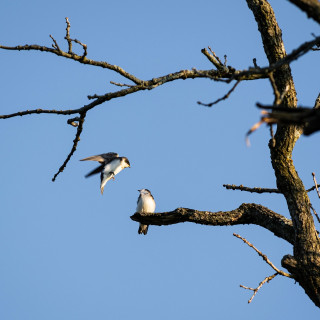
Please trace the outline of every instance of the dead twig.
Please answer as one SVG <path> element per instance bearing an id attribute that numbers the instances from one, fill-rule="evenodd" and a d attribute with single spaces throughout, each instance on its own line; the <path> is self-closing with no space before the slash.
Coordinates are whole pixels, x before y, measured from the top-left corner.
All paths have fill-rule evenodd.
<path id="1" fill-rule="evenodd" d="M 316 191 L 317 191 L 318 196 L 320 199 L 320 194 L 317 183 L 315 176 L 315 174 L 316 173 L 312 172 L 313 179 L 315 186 Z"/>
<path id="2" fill-rule="evenodd" d="M 51 46 L 54 48 L 60 52 L 61 52 L 61 50 L 57 42 L 53 37 L 52 35 L 49 35 L 52 40 L 53 40 L 54 44 Z"/>
<path id="3" fill-rule="evenodd" d="M 57 177 L 64 169 L 71 158 L 73 154 L 76 150 L 78 143 L 80 140 L 80 136 L 82 132 L 83 128 L 83 124 L 86 116 L 86 112 L 84 112 L 80 114 L 79 122 L 75 138 L 73 141 L 73 145 L 71 150 L 63 164 L 60 167 L 58 171 L 54 176 L 52 179 L 53 183 L 55 181 Z"/>
<path id="4" fill-rule="evenodd" d="M 242 80 L 238 80 L 230 90 L 222 97 L 211 103 L 207 104 L 203 103 L 199 101 L 197 102 L 200 106 L 201 105 L 208 107 L 211 107 L 216 104 L 223 100 L 226 100 L 235 89 L 241 81 Z"/>
<path id="5" fill-rule="evenodd" d="M 125 84 L 119 83 L 112 81 L 110 81 L 111 84 L 122 87 L 133 87 L 134 85 Z"/>
<path id="6" fill-rule="evenodd" d="M 269 260 L 267 256 L 260 251 L 252 244 L 244 238 L 239 235 L 235 233 L 233 233 L 234 236 L 240 239 L 249 246 L 255 250 L 270 267 L 276 271 L 276 273 L 272 275 L 267 277 L 262 281 L 260 282 L 258 287 L 256 288 L 252 288 L 241 285 L 240 286 L 240 287 L 253 291 L 253 294 L 247 303 L 251 303 L 254 297 L 261 288 L 265 283 L 271 281 L 275 276 L 280 275 L 287 277 L 292 278 L 291 274 L 285 272 L 279 269 Z"/>
<path id="7" fill-rule="evenodd" d="M 320 223 L 320 219 L 319 216 L 316 211 L 313 207 L 311 203 L 310 202 L 310 207 L 312 210 L 319 223 Z"/>
<path id="8" fill-rule="evenodd" d="M 260 188 L 256 187 L 250 188 L 251 187 L 246 187 L 242 185 L 237 186 L 233 184 L 232 185 L 228 184 L 224 184 L 223 187 L 225 187 L 227 189 L 245 191 L 253 193 L 281 193 L 278 189 L 270 188 Z"/>
<path id="9" fill-rule="evenodd" d="M 240 239 L 245 243 L 252 248 L 257 252 L 259 256 L 261 256 L 266 263 L 270 266 L 279 274 L 287 277 L 291 278 L 293 277 L 289 274 L 279 269 L 269 260 L 267 256 L 260 251 L 252 244 L 244 238 L 239 235 L 235 233 L 233 233 L 234 236 Z"/>
<path id="10" fill-rule="evenodd" d="M 259 284 L 257 288 L 245 287 L 247 286 L 240 285 L 240 287 L 253 291 L 253 295 L 251 297 L 248 301 L 248 303 L 251 303 L 253 299 L 257 293 L 265 283 L 269 283 L 272 279 L 278 275 L 278 273 L 276 273 L 272 275 L 267 277 L 262 281 Z"/>
<path id="11" fill-rule="evenodd" d="M 67 40 L 68 44 L 68 53 L 70 54 L 74 53 L 72 51 L 72 41 L 70 37 L 70 23 L 68 19 L 68 17 L 65 18 L 67 26 L 66 29 L 66 34 L 65 39 Z"/>
<path id="12" fill-rule="evenodd" d="M 272 188 L 262 188 L 256 187 L 250 188 L 252 187 L 246 187 L 242 185 L 236 186 L 238 185 L 231 184 L 233 185 L 227 184 L 223 184 L 223 188 L 224 187 L 229 190 L 236 190 L 245 191 L 253 193 L 260 193 L 258 194 L 267 193 L 276 193 L 280 194 L 281 193 L 278 189 Z M 317 188 L 314 186 L 306 190 L 306 192 L 310 192 Z M 317 185 L 317 187 L 320 187 L 320 185 Z"/>

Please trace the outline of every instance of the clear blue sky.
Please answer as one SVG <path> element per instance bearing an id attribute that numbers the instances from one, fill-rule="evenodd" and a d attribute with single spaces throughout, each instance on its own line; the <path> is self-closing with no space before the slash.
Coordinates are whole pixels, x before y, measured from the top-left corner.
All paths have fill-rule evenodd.
<path id="1" fill-rule="evenodd" d="M 173 82 L 151 91 L 138 93 L 103 104 L 88 114 L 77 151 L 65 170 L 54 183 L 50 180 L 69 152 L 76 130 L 66 123 L 68 117 L 52 115 L 35 115 L 1 121 L 0 132 L 1 168 L 0 258 L 0 318 L 4 320 L 169 319 L 241 319 L 318 318 L 320 313 L 298 285 L 289 279 L 278 277 L 261 289 L 251 304 L 246 304 L 252 293 L 240 288 L 240 284 L 254 287 L 273 271 L 254 251 L 232 236 L 233 232 L 239 233 L 257 246 L 279 267 L 283 255 L 292 253 L 291 246 L 258 226 L 209 227 L 186 223 L 165 227 L 150 226 L 148 236 L 137 235 L 138 225 L 128 217 L 135 212 L 138 189 L 147 188 L 151 190 L 157 203 L 157 211 L 168 211 L 181 207 L 214 211 L 235 209 L 243 202 L 256 202 L 288 217 L 285 199 L 279 195 L 256 195 L 226 190 L 221 186 L 226 183 L 260 187 L 276 187 L 268 150 L 269 131 L 264 126 L 252 135 L 250 149 L 244 143 L 245 132 L 260 118 L 255 102 L 272 103 L 273 97 L 268 81 L 242 82 L 229 99 L 210 109 L 197 105 L 196 101 L 210 102 L 225 94 L 229 86 L 207 80 L 189 80 Z M 254 56 L 261 67 L 267 64 L 255 20 L 244 1 L 156 1 L 26 1 L 4 0 L 0 14 L 1 45 L 40 44 L 51 46 L 50 33 L 65 50 L 65 17 L 70 17 L 72 38 L 77 38 L 88 45 L 88 57 L 118 65 L 138 77 L 146 80 L 183 69 L 211 69 L 210 64 L 200 51 L 209 44 L 220 57 L 227 53 L 229 64 L 238 69 L 251 67 Z M 88 103 L 87 96 L 118 90 L 108 81 L 129 82 L 110 71 L 80 64 L 48 53 L 0 51 L 1 63 L 1 114 L 36 108 L 77 108 Z M 281 28 L 287 53 L 319 32 L 319 27 L 288 1 L 272 2 Z M 312 52 L 291 65 L 300 105 L 312 106 L 319 92 L 319 53 Z M 107 184 L 104 195 L 99 194 L 99 176 L 87 180 L 83 177 L 96 164 L 79 162 L 82 157 L 111 151 L 127 156 L 132 165 Z M 303 137 L 298 141 L 294 154 L 295 165 L 307 188 L 313 185 L 311 172 L 315 171 L 320 181 L 319 158 L 319 133 L 307 138 Z M 320 201 L 312 193 L 311 202 L 320 212 Z"/>

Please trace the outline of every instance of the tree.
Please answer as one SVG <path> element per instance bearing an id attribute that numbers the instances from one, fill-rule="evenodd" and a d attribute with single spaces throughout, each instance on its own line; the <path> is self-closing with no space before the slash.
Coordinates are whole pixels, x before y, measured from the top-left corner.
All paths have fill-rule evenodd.
<path id="1" fill-rule="evenodd" d="M 244 203 L 238 208 L 231 211 L 217 212 L 202 211 L 183 208 L 179 208 L 173 211 L 153 214 L 133 214 L 132 219 L 145 224 L 164 225 L 173 224 L 187 221 L 197 223 L 216 226 L 220 225 L 253 224 L 259 225 L 293 245 L 293 255 L 285 255 L 280 263 L 288 272 L 283 271 L 277 268 L 260 252 L 261 256 L 274 268 L 275 273 L 263 280 L 258 288 L 252 290 L 256 293 L 263 283 L 272 279 L 277 275 L 281 275 L 295 279 L 315 304 L 320 308 L 320 243 L 319 236 L 316 230 L 312 213 L 312 207 L 306 190 L 293 164 L 292 157 L 292 151 L 302 131 L 300 127 L 295 125 L 279 124 L 275 135 L 271 137 L 269 145 L 272 164 L 277 183 L 277 189 L 254 189 L 232 186 L 225 187 L 253 192 L 274 192 L 283 194 L 286 200 L 291 217 L 291 220 L 261 205 Z M 62 50 L 58 41 L 51 35 L 53 43 L 52 48 L 36 45 L 28 45 L 12 47 L 0 46 L 3 50 L 29 50 L 44 51 L 82 63 L 109 69 L 114 71 L 134 84 L 112 83 L 122 89 L 102 95 L 93 95 L 87 97 L 93 101 L 80 108 L 69 110 L 48 110 L 42 109 L 28 110 L 0 116 L 1 120 L 19 116 L 44 113 L 71 116 L 67 123 L 78 128 L 71 150 L 66 159 L 54 176 L 53 181 L 64 169 L 77 148 L 83 128 L 84 121 L 89 111 L 104 102 L 141 91 L 154 89 L 166 83 L 180 79 L 208 78 L 216 81 L 235 82 L 232 88 L 221 98 L 206 106 L 211 106 L 229 97 L 241 81 L 251 81 L 260 79 L 269 78 L 273 89 L 275 100 L 272 107 L 280 105 L 284 109 L 297 108 L 297 101 L 294 83 L 290 68 L 290 63 L 320 45 L 320 37 L 316 37 L 312 40 L 303 44 L 289 54 L 285 51 L 281 32 L 272 9 L 268 2 L 263 0 L 247 0 L 248 5 L 254 16 L 261 36 L 265 52 L 269 62 L 267 67 L 258 67 L 254 61 L 254 67 L 244 70 L 238 70 L 228 65 L 226 59 L 222 61 L 211 48 L 201 51 L 213 65 L 214 69 L 206 70 L 184 70 L 145 81 L 127 72 L 120 67 L 104 62 L 95 61 L 87 58 L 87 46 L 80 41 L 71 37 L 69 20 L 66 18 L 67 25 L 65 38 L 68 45 L 68 51 Z M 318 1 L 291 1 L 319 23 Z M 74 43 L 81 45 L 83 50 L 81 55 L 76 54 L 73 50 Z"/>

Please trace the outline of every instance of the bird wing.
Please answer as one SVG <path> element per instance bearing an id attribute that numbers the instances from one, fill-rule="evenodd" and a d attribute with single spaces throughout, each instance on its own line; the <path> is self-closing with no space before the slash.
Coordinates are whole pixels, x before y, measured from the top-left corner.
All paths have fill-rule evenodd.
<path id="1" fill-rule="evenodd" d="M 119 157 L 119 154 L 112 152 L 108 152 L 110 153 L 106 153 L 98 155 L 91 156 L 80 160 L 81 161 L 97 161 L 102 164 L 106 164 L 108 163 L 115 158 Z"/>
<path id="2" fill-rule="evenodd" d="M 99 166 L 98 167 L 91 171 L 87 174 L 85 176 L 86 178 L 98 173 L 100 173 L 103 169 L 105 165 L 103 164 Z"/>

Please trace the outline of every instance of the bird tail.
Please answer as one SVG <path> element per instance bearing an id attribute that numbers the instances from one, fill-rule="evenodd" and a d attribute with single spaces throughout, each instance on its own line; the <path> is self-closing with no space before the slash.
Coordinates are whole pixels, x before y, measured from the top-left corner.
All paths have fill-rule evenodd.
<path id="1" fill-rule="evenodd" d="M 142 234 L 146 235 L 148 231 L 148 225 L 145 225 L 140 223 L 138 231 L 138 234 Z"/>
<path id="2" fill-rule="evenodd" d="M 101 175 L 102 177 L 101 185 L 100 186 L 101 194 L 103 195 L 104 188 L 106 184 L 110 179 L 114 178 L 114 172 L 110 172 L 106 175 L 102 173 Z"/>

